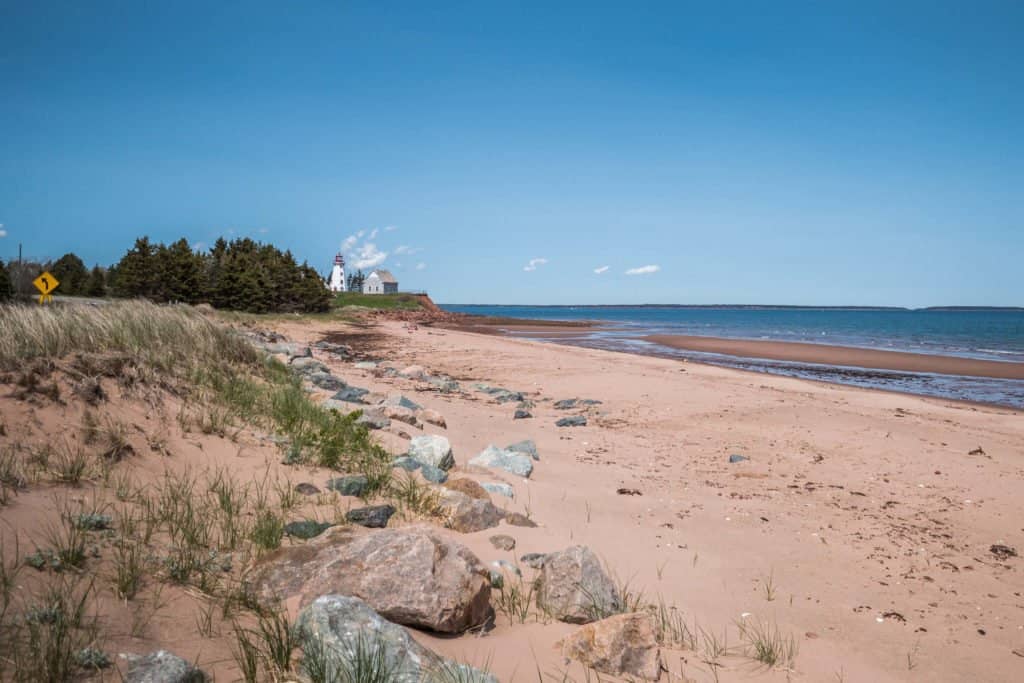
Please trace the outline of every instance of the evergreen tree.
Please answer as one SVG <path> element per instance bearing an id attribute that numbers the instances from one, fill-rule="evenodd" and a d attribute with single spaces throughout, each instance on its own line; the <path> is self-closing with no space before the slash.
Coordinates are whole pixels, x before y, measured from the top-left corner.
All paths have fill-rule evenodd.
<path id="1" fill-rule="evenodd" d="M 58 293 L 71 296 L 83 294 L 89 275 L 87 268 L 81 259 L 73 253 L 67 253 L 50 266 L 50 271 L 59 282 Z"/>
<path id="2" fill-rule="evenodd" d="M 103 270 L 99 265 L 95 265 L 89 274 L 89 278 L 86 284 L 84 292 L 85 296 L 100 298 L 106 296 L 107 292 L 106 279 L 106 275 Z"/>
<path id="3" fill-rule="evenodd" d="M 159 272 L 156 259 L 156 249 L 145 236 L 137 239 L 132 249 L 128 250 L 115 267 L 117 272 L 112 286 L 116 294 L 123 297 L 143 297 L 152 299 L 156 298 L 159 283 Z"/>
<path id="4" fill-rule="evenodd" d="M 197 303 L 202 295 L 203 260 L 201 256 L 193 252 L 187 241 L 183 238 L 165 247 L 161 244 L 157 249 L 156 260 L 160 268 L 160 273 L 158 298 L 162 301 L 171 302 Z"/>
<path id="5" fill-rule="evenodd" d="M 10 300 L 13 296 L 14 290 L 11 278 L 7 268 L 2 260 L 0 260 L 0 301 L 5 301 Z"/>

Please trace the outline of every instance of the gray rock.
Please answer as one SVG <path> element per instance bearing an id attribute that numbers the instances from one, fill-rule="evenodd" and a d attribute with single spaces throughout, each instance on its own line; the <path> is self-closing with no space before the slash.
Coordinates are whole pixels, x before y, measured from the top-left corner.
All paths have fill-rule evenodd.
<path id="1" fill-rule="evenodd" d="M 323 340 L 317 342 L 313 345 L 314 347 L 336 356 L 343 358 L 349 357 L 352 353 L 351 347 L 343 344 L 334 343 Z"/>
<path id="2" fill-rule="evenodd" d="M 534 569 L 541 569 L 547 554 L 537 553 L 528 553 L 521 556 L 520 561 Z"/>
<path id="3" fill-rule="evenodd" d="M 572 399 L 565 399 L 557 401 L 553 405 L 555 409 L 564 410 L 580 407 L 588 407 L 602 404 L 602 401 L 591 399 L 582 399 L 574 398 Z"/>
<path id="4" fill-rule="evenodd" d="M 576 415 L 559 419 L 556 423 L 556 426 L 561 427 L 568 427 L 585 426 L 587 423 L 587 417 L 580 415 Z"/>
<path id="5" fill-rule="evenodd" d="M 327 663 L 324 680 L 333 681 L 348 680 L 342 672 L 346 667 L 344 663 L 357 657 L 357 651 L 374 653 L 383 661 L 383 668 L 389 672 L 388 680 L 397 683 L 418 683 L 431 680 L 465 681 L 469 683 L 498 683 L 498 679 L 489 674 L 450 660 L 446 660 L 424 647 L 411 637 L 407 630 L 382 618 L 368 605 L 358 598 L 339 595 L 325 595 L 318 598 L 300 612 L 296 625 L 296 633 L 305 655 L 315 652 Z"/>
<path id="6" fill-rule="evenodd" d="M 396 405 L 382 405 L 379 409 L 391 420 L 402 422 L 411 426 L 418 427 L 421 425 L 417 417 L 415 412 L 408 408 Z"/>
<path id="7" fill-rule="evenodd" d="M 514 452 L 489 445 L 485 450 L 470 460 L 469 464 L 486 467 L 496 468 L 504 470 L 522 477 L 529 477 L 533 469 L 533 463 L 531 457 L 522 453 Z"/>
<path id="8" fill-rule="evenodd" d="M 482 500 L 471 497 L 462 492 L 444 488 L 441 492 L 441 506 L 446 517 L 446 526 L 461 533 L 472 533 L 498 526 L 503 517 L 503 513 L 488 500 Z"/>
<path id="9" fill-rule="evenodd" d="M 431 409 L 422 409 L 417 412 L 417 417 L 423 422 L 443 428 L 447 427 L 445 418 L 438 411 Z"/>
<path id="10" fill-rule="evenodd" d="M 365 396 L 370 392 L 366 389 L 352 386 L 347 386 L 341 389 L 331 397 L 333 400 L 350 403 L 365 403 Z"/>
<path id="11" fill-rule="evenodd" d="M 422 406 L 401 394 L 393 393 L 387 396 L 382 403 L 382 405 L 389 406 L 398 406 L 413 411 L 417 411 L 422 409 Z"/>
<path id="12" fill-rule="evenodd" d="M 527 439 L 511 444 L 506 447 L 506 451 L 511 451 L 517 453 L 521 453 L 530 456 L 534 461 L 539 461 L 539 454 L 535 443 L 532 439 Z"/>
<path id="13" fill-rule="evenodd" d="M 329 367 L 311 357 L 305 356 L 303 357 L 294 357 L 290 362 L 290 367 L 295 371 L 305 375 L 311 375 L 315 373 L 329 373 Z"/>
<path id="14" fill-rule="evenodd" d="M 481 483 L 482 487 L 489 492 L 501 495 L 510 498 L 515 498 L 514 488 L 511 485 L 503 483 Z"/>
<path id="15" fill-rule="evenodd" d="M 311 383 L 319 388 L 330 391 L 338 391 L 344 389 L 347 385 L 343 380 L 329 373 L 321 372 L 315 372 L 308 375 L 308 378 Z"/>
<path id="16" fill-rule="evenodd" d="M 184 659 L 164 650 L 160 650 L 144 656 L 131 658 L 127 673 L 124 679 L 126 683 L 206 683 L 208 677 L 203 672 Z"/>
<path id="17" fill-rule="evenodd" d="M 308 540 L 321 534 L 334 524 L 326 522 L 319 522 L 312 520 L 304 520 L 290 522 L 284 526 L 284 533 L 292 537 Z"/>
<path id="18" fill-rule="evenodd" d="M 385 528 L 390 518 L 395 512 L 395 508 L 390 505 L 385 504 L 383 505 L 375 505 L 349 510 L 346 514 L 346 519 L 351 523 L 370 528 Z"/>
<path id="19" fill-rule="evenodd" d="M 404 368 L 398 372 L 399 376 L 409 379 L 421 380 L 426 378 L 427 374 L 424 368 L 418 365 L 411 365 Z"/>
<path id="20" fill-rule="evenodd" d="M 460 386 L 458 382 L 447 376 L 427 377 L 427 382 L 434 387 L 441 393 L 454 393 L 460 391 Z"/>
<path id="21" fill-rule="evenodd" d="M 310 483 L 304 482 L 296 485 L 294 490 L 299 494 L 307 496 L 319 494 L 321 489 Z"/>
<path id="22" fill-rule="evenodd" d="M 446 470 L 451 469 L 455 462 L 450 444 L 447 438 L 437 435 L 426 435 L 413 438 L 410 443 L 408 456 L 419 462 Z"/>
<path id="23" fill-rule="evenodd" d="M 490 396 L 495 399 L 498 403 L 514 402 L 522 402 L 524 399 L 523 393 L 512 391 L 499 387 L 495 387 L 481 383 L 474 385 L 477 390 Z"/>
<path id="24" fill-rule="evenodd" d="M 437 484 L 442 484 L 446 482 L 448 478 L 448 474 L 446 471 L 428 464 L 422 464 L 420 468 L 421 475 L 429 482 Z"/>
<path id="25" fill-rule="evenodd" d="M 620 598 L 614 582 L 608 577 L 598 558 L 588 547 L 574 546 L 565 550 L 549 554 L 543 562 L 537 596 L 538 607 L 558 620 L 569 623 L 585 624 L 619 612 Z"/>
<path id="26" fill-rule="evenodd" d="M 729 463 L 733 464 L 741 462 L 749 459 L 748 457 L 741 455 L 737 454 L 733 454 L 729 456 Z"/>
<path id="27" fill-rule="evenodd" d="M 369 370 L 373 370 L 378 367 L 378 363 L 373 361 L 362 361 L 354 363 L 354 367 L 358 369 Z"/>
<path id="28" fill-rule="evenodd" d="M 372 430 L 386 429 L 391 423 L 389 418 L 379 412 L 372 410 L 367 410 L 356 420 L 356 424 L 363 425 Z"/>
<path id="29" fill-rule="evenodd" d="M 489 537 L 489 541 L 495 549 L 509 551 L 514 550 L 516 543 L 515 539 L 511 536 L 504 534 L 499 534 Z"/>
<path id="30" fill-rule="evenodd" d="M 517 408 L 513 415 L 513 419 L 515 420 L 532 418 L 534 416 L 527 410 Z"/>
<path id="31" fill-rule="evenodd" d="M 366 475 L 358 474 L 360 475 L 348 475 L 331 479 L 327 482 L 326 487 L 343 495 L 350 496 L 361 496 L 365 494 L 369 487 L 369 481 Z"/>
<path id="32" fill-rule="evenodd" d="M 421 467 L 421 463 L 414 459 L 408 456 L 402 456 L 395 458 L 392 462 L 392 468 L 401 468 L 410 472 L 417 470 Z"/>
<path id="33" fill-rule="evenodd" d="M 388 621 L 444 633 L 459 633 L 486 622 L 491 615 L 489 575 L 475 555 L 462 545 L 443 537 L 430 527 L 410 527 L 367 532 L 356 527 L 335 527 L 319 538 L 303 545 L 282 548 L 263 557 L 253 573 L 253 588 L 262 599 L 286 599 L 299 594 L 302 608 L 324 595 L 344 595 L 360 598 Z"/>

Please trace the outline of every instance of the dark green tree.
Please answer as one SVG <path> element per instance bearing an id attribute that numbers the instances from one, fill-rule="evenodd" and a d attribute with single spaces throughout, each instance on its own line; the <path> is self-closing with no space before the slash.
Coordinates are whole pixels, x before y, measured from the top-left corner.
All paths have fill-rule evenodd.
<path id="1" fill-rule="evenodd" d="M 159 266 L 159 289 L 157 299 L 167 302 L 181 302 L 193 304 L 201 300 L 203 292 L 202 287 L 204 265 L 202 256 L 194 252 L 185 239 L 180 239 L 168 246 L 158 245 L 156 255 L 156 260 Z"/>
<path id="2" fill-rule="evenodd" d="M 143 297 L 153 299 L 157 298 L 159 282 L 159 270 L 156 256 L 157 248 L 149 241 L 148 237 L 142 237 L 137 239 L 134 246 L 125 253 L 115 267 L 115 277 L 113 281 L 113 289 L 116 295 L 124 297 Z"/>
<path id="3" fill-rule="evenodd" d="M 100 298 L 105 297 L 107 293 L 106 274 L 99 265 L 95 265 L 89 274 L 89 278 L 86 284 L 84 293 L 86 296 Z"/>
<path id="4" fill-rule="evenodd" d="M 50 271 L 59 282 L 57 293 L 71 296 L 83 294 L 89 275 L 87 268 L 81 259 L 73 253 L 66 253 L 50 266 Z"/>
<path id="5" fill-rule="evenodd" d="M 10 300 L 13 296 L 14 290 L 11 278 L 7 268 L 2 260 L 0 260 L 0 301 L 5 301 Z"/>

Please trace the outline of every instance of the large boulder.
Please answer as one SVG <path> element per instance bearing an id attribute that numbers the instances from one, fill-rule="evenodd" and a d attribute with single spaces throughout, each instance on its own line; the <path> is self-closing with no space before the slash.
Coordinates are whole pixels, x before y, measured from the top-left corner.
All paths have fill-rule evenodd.
<path id="1" fill-rule="evenodd" d="M 255 571 L 253 588 L 262 599 L 287 599 L 299 594 L 302 607 L 323 595 L 336 594 L 360 598 L 386 619 L 401 624 L 444 633 L 459 633 L 486 622 L 491 613 L 489 574 L 476 556 L 462 545 L 444 538 L 430 527 L 412 527 L 368 533 L 356 527 L 334 527 L 320 537 L 304 545 L 280 549 L 264 557 Z"/>
<path id="2" fill-rule="evenodd" d="M 308 375 L 307 379 L 314 385 L 319 388 L 329 391 L 338 391 L 343 389 L 348 385 L 340 378 L 327 372 L 315 372 Z"/>
<path id="3" fill-rule="evenodd" d="M 498 526 L 504 515 L 490 500 L 482 500 L 471 497 L 459 491 L 444 489 L 441 493 L 440 504 L 446 519 L 446 526 L 461 533 L 471 533 Z"/>
<path id="4" fill-rule="evenodd" d="M 380 408 L 388 418 L 419 428 L 421 424 L 414 411 L 406 407 L 398 405 L 392 405 L 384 404 Z"/>
<path id="5" fill-rule="evenodd" d="M 599 559 L 590 549 L 584 546 L 575 546 L 547 555 L 541 572 L 537 598 L 538 607 L 560 621 L 571 623 L 585 624 L 619 611 L 620 597 L 613 581 L 605 572 Z"/>
<path id="6" fill-rule="evenodd" d="M 362 655 L 370 654 L 378 658 L 389 681 L 396 683 L 418 683 L 429 680 L 449 680 L 473 683 L 499 683 L 494 676 L 463 664 L 444 659 L 416 642 L 405 629 L 384 619 L 361 599 L 339 595 L 325 595 L 319 597 L 299 613 L 295 629 L 308 669 L 312 668 L 314 658 L 320 662 L 325 681 L 349 680 L 339 670 L 347 663 Z"/>
<path id="7" fill-rule="evenodd" d="M 489 445 L 485 450 L 470 460 L 468 464 L 501 469 L 522 477 L 529 477 L 533 469 L 533 463 L 530 456 Z"/>
<path id="8" fill-rule="evenodd" d="M 450 469 L 455 463 L 450 443 L 446 437 L 435 435 L 426 435 L 413 438 L 410 442 L 408 456 L 422 464 L 431 466 L 446 470 Z"/>
<path id="9" fill-rule="evenodd" d="M 640 612 L 613 616 L 584 626 L 560 641 L 563 657 L 578 661 L 602 673 L 654 681 L 659 679 L 661 671 L 659 650 L 656 638 L 654 620 L 651 614 Z"/>
<path id="10" fill-rule="evenodd" d="M 204 672 L 195 667 L 186 660 L 165 650 L 160 650 L 141 657 L 129 657 L 128 670 L 124 678 L 125 683 L 205 683 L 208 679 Z"/>

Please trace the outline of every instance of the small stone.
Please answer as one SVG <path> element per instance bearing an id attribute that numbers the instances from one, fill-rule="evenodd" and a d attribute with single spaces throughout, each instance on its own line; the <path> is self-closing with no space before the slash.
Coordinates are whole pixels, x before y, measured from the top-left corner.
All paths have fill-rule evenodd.
<path id="1" fill-rule="evenodd" d="M 474 480 L 462 477 L 445 482 L 445 487 L 449 489 L 461 492 L 474 499 L 491 501 L 490 497 L 486 489 Z"/>
<path id="2" fill-rule="evenodd" d="M 346 519 L 351 523 L 370 528 L 385 528 L 390 518 L 395 512 L 395 508 L 390 505 L 384 504 L 352 509 L 346 513 Z"/>
<path id="3" fill-rule="evenodd" d="M 489 541 L 495 549 L 510 551 L 514 550 L 516 543 L 515 539 L 511 536 L 503 534 L 500 534 L 489 537 Z"/>
<path id="4" fill-rule="evenodd" d="M 437 435 L 426 435 L 413 438 L 410 443 L 408 455 L 422 464 L 428 464 L 446 470 L 450 469 L 455 463 L 451 447 L 447 438 Z"/>
<path id="5" fill-rule="evenodd" d="M 399 376 L 409 379 L 421 380 L 426 378 L 427 374 L 424 368 L 418 365 L 410 365 L 398 372 Z"/>
<path id="6" fill-rule="evenodd" d="M 741 462 L 749 459 L 748 457 L 741 455 L 737 454 L 733 454 L 729 456 L 729 463 L 733 464 Z"/>
<path id="7" fill-rule="evenodd" d="M 510 485 L 505 483 L 492 483 L 488 482 L 481 485 L 484 489 L 490 493 L 495 493 L 510 498 L 515 498 L 514 488 Z"/>
<path id="8" fill-rule="evenodd" d="M 423 407 L 401 394 L 395 393 L 390 393 L 384 400 L 382 404 L 386 406 L 397 406 L 414 412 L 422 409 Z"/>
<path id="9" fill-rule="evenodd" d="M 378 367 L 378 363 L 373 361 L 362 361 L 354 363 L 354 368 L 365 370 L 373 370 Z"/>
<path id="10" fill-rule="evenodd" d="M 515 420 L 532 418 L 534 416 L 529 411 L 517 408 L 514 413 L 513 418 Z"/>
<path id="11" fill-rule="evenodd" d="M 306 540 L 313 538 L 321 534 L 333 525 L 326 522 L 319 522 L 312 520 L 303 520 L 290 522 L 284 526 L 284 533 L 289 536 Z"/>
<path id="12" fill-rule="evenodd" d="M 559 419 L 556 423 L 556 426 L 561 427 L 568 427 L 587 426 L 587 417 L 580 415 L 576 415 Z"/>
<path id="13" fill-rule="evenodd" d="M 208 677 L 203 672 L 184 659 L 164 650 L 160 650 L 145 656 L 130 658 L 130 663 L 124 679 L 125 683 L 206 683 Z"/>
<path id="14" fill-rule="evenodd" d="M 367 475 L 348 475 L 332 479 L 327 482 L 326 487 L 343 495 L 359 497 L 365 494 L 369 487 L 369 481 Z"/>
<path id="15" fill-rule="evenodd" d="M 547 555 L 542 553 L 528 553 L 520 557 L 521 562 L 534 569 L 541 569 Z"/>
<path id="16" fill-rule="evenodd" d="M 506 512 L 504 518 L 507 524 L 514 526 L 528 528 L 536 528 L 537 524 L 524 514 L 516 512 Z"/>
<path id="17" fill-rule="evenodd" d="M 308 496 L 315 495 L 320 493 L 320 489 L 311 483 L 305 482 L 295 485 L 295 491 L 302 495 Z"/>
<path id="18" fill-rule="evenodd" d="M 486 449 L 468 462 L 473 465 L 502 469 L 516 475 L 527 478 L 531 475 L 533 468 L 533 463 L 530 456 L 489 445 Z"/>
<path id="19" fill-rule="evenodd" d="M 420 472 L 424 479 L 432 483 L 438 484 L 442 484 L 446 482 L 448 478 L 447 472 L 442 469 L 424 463 L 420 468 Z"/>

